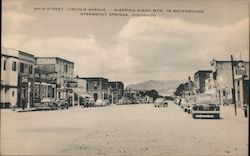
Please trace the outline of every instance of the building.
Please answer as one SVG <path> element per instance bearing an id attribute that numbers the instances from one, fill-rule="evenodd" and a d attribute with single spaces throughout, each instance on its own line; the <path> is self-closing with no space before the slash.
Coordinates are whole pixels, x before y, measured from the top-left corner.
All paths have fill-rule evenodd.
<path id="1" fill-rule="evenodd" d="M 19 56 L 19 63 L 18 61 L 19 68 L 18 81 L 19 91 L 18 102 L 17 107 L 24 107 L 26 108 L 33 107 L 34 99 L 33 91 L 34 79 L 34 73 L 35 59 L 34 55 L 30 54 L 25 52 L 19 51 L 18 58 Z"/>
<path id="2" fill-rule="evenodd" d="M 194 75 L 194 79 L 195 89 L 197 93 L 204 93 L 206 89 L 206 79 L 207 79 L 211 76 L 209 75 L 213 72 L 210 70 L 198 70 Z"/>
<path id="3" fill-rule="evenodd" d="M 87 81 L 83 79 L 81 79 L 77 77 L 75 78 L 73 79 L 75 80 L 69 81 L 68 82 L 68 88 L 72 91 L 70 96 L 73 97 L 72 106 L 79 106 L 84 104 L 86 96 L 87 97 L 91 97 L 91 96 L 87 94 Z"/>
<path id="4" fill-rule="evenodd" d="M 107 99 L 109 98 L 108 85 L 109 87 L 108 80 L 108 79 L 101 77 L 82 77 L 79 79 L 83 79 L 87 81 L 87 94 L 91 95 L 95 100 L 100 99 Z"/>
<path id="5" fill-rule="evenodd" d="M 1 95 L 0 108 L 8 108 L 11 106 L 17 105 L 18 95 L 18 60 L 19 60 L 18 56 L 19 52 L 17 50 L 4 48 L 2 46 L 1 51 Z"/>
<path id="6" fill-rule="evenodd" d="M 73 72 L 74 74 L 74 63 L 70 61 L 57 57 L 37 57 L 36 59 L 37 67 L 38 69 L 51 73 L 56 80 L 56 89 L 57 87 L 56 95 L 57 99 L 63 99 L 65 100 L 71 98 L 72 101 L 72 97 L 68 96 L 70 91 L 67 86 L 68 82 L 74 79 Z"/>
<path id="7" fill-rule="evenodd" d="M 233 88 L 232 66 L 231 61 L 222 61 L 214 60 L 210 63 L 213 68 L 212 75 L 216 92 L 217 101 L 221 104 L 229 104 L 233 103 L 233 96 L 232 92 Z M 236 67 L 239 61 L 235 61 L 233 62 L 234 66 L 234 71 L 235 78 L 234 80 L 236 89 L 235 93 L 239 95 L 240 96 L 236 96 L 236 101 L 239 105 L 243 102 L 242 99 L 247 99 L 249 95 L 249 93 L 244 93 L 244 90 L 249 92 L 249 88 L 248 90 L 247 87 L 242 87 L 247 85 L 247 80 L 249 83 L 249 62 L 245 61 L 242 62 L 243 65 L 245 69 L 245 71 L 244 75 L 239 75 L 236 71 Z M 244 97 L 242 96 L 245 95 Z M 240 99 L 241 96 L 241 101 Z"/>
<path id="8" fill-rule="evenodd" d="M 39 103 L 41 99 L 46 98 L 51 98 L 56 99 L 56 80 L 53 74 L 47 71 L 37 68 L 35 68 L 34 81 L 34 101 L 35 103 Z"/>
<path id="9" fill-rule="evenodd" d="M 119 99 L 121 99 L 123 97 L 124 89 L 124 84 L 122 82 L 118 81 L 114 81 L 112 82 L 108 82 L 109 88 L 108 86 L 109 90 L 109 93 L 111 100 L 112 103 L 117 103 Z"/>
<path id="10" fill-rule="evenodd" d="M 9 48 L 3 48 L 2 46 L 1 51 L 1 63 L 2 61 L 1 68 L 1 107 L 7 107 L 11 106 L 22 107 L 32 107 L 34 98 L 33 94 L 34 74 L 34 70 L 35 60 L 34 55 L 24 52 Z"/>

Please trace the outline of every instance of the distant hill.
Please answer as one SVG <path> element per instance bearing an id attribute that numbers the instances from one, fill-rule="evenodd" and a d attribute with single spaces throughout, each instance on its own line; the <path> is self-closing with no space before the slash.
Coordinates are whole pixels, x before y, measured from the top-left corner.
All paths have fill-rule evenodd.
<path id="1" fill-rule="evenodd" d="M 171 95 L 172 95 L 174 91 L 175 91 L 179 84 L 185 82 L 185 80 L 173 80 L 169 81 L 157 80 L 148 80 L 150 81 L 146 81 L 135 84 L 128 85 L 126 88 L 131 88 L 133 91 L 133 89 L 138 90 L 152 90 L 152 89 L 156 90 L 159 94 L 164 96 Z"/>

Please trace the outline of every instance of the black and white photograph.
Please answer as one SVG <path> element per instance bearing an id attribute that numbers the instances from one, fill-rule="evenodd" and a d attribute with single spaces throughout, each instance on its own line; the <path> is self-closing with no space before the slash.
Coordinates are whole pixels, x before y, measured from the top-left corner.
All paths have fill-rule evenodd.
<path id="1" fill-rule="evenodd" d="M 2 0 L 1 49 L 0 145 L 0 155 L 7 156 L 141 156 L 247 156 L 249 152 L 249 38 L 249 18 L 250 0 L 244 0 L 106 0 Z"/>

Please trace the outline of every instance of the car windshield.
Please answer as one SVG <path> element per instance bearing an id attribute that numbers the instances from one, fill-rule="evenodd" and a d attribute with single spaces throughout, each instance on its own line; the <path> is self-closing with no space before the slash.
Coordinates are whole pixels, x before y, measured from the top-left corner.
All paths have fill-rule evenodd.
<path id="1" fill-rule="evenodd" d="M 50 98 L 44 98 L 40 101 L 43 103 L 52 102 L 54 100 Z"/>
<path id="2" fill-rule="evenodd" d="M 196 97 L 196 102 L 201 103 L 207 104 L 210 103 L 215 103 L 216 100 L 215 99 L 213 95 L 207 94 L 202 94 L 204 95 L 200 95 Z"/>
<path id="3" fill-rule="evenodd" d="M 164 98 L 158 98 L 154 101 L 157 102 L 161 102 L 165 100 Z"/>

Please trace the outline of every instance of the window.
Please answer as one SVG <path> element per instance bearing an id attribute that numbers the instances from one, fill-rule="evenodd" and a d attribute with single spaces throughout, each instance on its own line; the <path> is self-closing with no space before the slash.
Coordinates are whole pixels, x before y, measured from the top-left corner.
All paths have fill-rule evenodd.
<path id="1" fill-rule="evenodd" d="M 16 62 L 14 60 L 12 63 L 12 71 L 16 71 Z"/>
<path id="2" fill-rule="evenodd" d="M 24 64 L 22 63 L 20 63 L 20 72 L 23 73 L 24 73 Z"/>
<path id="3" fill-rule="evenodd" d="M 14 98 L 15 93 L 16 92 L 12 91 L 12 95 Z"/>
<path id="4" fill-rule="evenodd" d="M 223 96 L 226 96 L 226 92 L 227 91 L 223 90 Z"/>
<path id="5" fill-rule="evenodd" d="M 33 66 L 31 64 L 29 67 L 29 74 L 32 74 L 33 72 Z"/>
<path id="6" fill-rule="evenodd" d="M 3 69 L 4 70 L 6 70 L 6 60 L 4 60 Z"/>
<path id="7" fill-rule="evenodd" d="M 66 73 L 68 73 L 68 69 L 66 64 L 64 64 L 64 73 L 68 74 Z"/>

